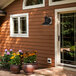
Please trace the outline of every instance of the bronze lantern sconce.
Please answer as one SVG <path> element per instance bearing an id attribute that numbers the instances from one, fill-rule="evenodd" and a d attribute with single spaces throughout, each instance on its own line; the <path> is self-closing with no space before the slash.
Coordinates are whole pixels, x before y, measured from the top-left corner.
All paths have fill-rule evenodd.
<path id="1" fill-rule="evenodd" d="M 45 20 L 43 24 L 42 22 L 42 25 L 51 25 L 52 23 L 52 17 L 45 16 Z"/>

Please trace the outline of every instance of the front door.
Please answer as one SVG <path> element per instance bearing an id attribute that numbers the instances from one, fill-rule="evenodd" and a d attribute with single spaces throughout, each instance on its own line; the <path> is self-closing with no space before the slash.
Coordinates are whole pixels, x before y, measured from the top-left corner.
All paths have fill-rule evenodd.
<path id="1" fill-rule="evenodd" d="M 58 39 L 59 40 L 59 44 L 60 48 L 59 47 L 60 50 L 60 54 L 59 52 L 60 56 L 60 63 L 63 64 L 64 64 L 68 66 L 76 66 L 76 12 L 72 12 L 70 13 L 63 13 L 59 14 L 60 18 L 59 21 L 60 19 L 60 22 L 59 31 L 60 29 Z"/>

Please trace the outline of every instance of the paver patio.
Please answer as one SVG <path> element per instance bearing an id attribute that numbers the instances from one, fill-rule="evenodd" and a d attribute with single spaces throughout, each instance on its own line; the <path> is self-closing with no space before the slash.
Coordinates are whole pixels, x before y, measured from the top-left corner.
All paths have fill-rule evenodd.
<path id="1" fill-rule="evenodd" d="M 12 74 L 11 72 L 5 71 L 0 70 L 0 76 L 76 76 L 76 71 L 66 70 L 62 68 L 58 68 L 52 67 L 54 68 L 41 69 L 36 70 L 35 69 L 34 74 L 28 75 L 26 75 L 22 70 L 20 74 Z"/>
<path id="2" fill-rule="evenodd" d="M 2 71 L 1 69 L 0 74 L 0 76 L 43 76 L 45 75 L 36 74 L 26 75 L 22 70 L 20 74 L 14 74 L 10 72 L 6 71 Z"/>
<path id="3" fill-rule="evenodd" d="M 60 68 L 56 67 L 58 68 L 55 67 L 51 67 L 53 68 L 42 69 L 40 70 L 36 70 L 35 73 L 40 74 L 46 76 L 76 76 L 76 71 L 74 70 L 76 69 L 72 70 L 67 69 L 67 70 L 63 68 L 59 67 Z"/>

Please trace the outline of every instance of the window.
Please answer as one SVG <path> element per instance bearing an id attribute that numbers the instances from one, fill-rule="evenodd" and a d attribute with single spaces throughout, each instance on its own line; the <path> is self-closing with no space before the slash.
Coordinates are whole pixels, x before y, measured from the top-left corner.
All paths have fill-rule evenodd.
<path id="1" fill-rule="evenodd" d="M 72 65 L 76 65 L 76 43 L 75 45 L 76 39 L 75 41 L 76 35 L 76 31 L 75 33 L 76 27 L 75 29 L 76 25 L 75 27 L 76 23 L 75 24 L 76 20 L 76 12 L 74 12 L 70 13 L 60 14 L 60 21 L 61 19 L 60 24 L 60 38 L 61 36 L 60 41 L 60 53 L 61 59 L 61 63 L 66 64 Z"/>
<path id="2" fill-rule="evenodd" d="M 28 37 L 28 13 L 24 13 L 26 14 L 19 14 L 11 15 L 10 18 L 10 36 L 13 37 Z"/>
<path id="3" fill-rule="evenodd" d="M 49 0 L 49 4 L 50 6 L 63 4 L 72 3 L 76 2 L 76 0 Z"/>
<path id="4" fill-rule="evenodd" d="M 23 9 L 29 9 L 33 8 L 44 7 L 45 5 L 45 0 L 24 0 L 23 3 Z"/>
<path id="5" fill-rule="evenodd" d="M 51 0 L 54 2 L 59 1 L 63 1 L 61 0 Z"/>

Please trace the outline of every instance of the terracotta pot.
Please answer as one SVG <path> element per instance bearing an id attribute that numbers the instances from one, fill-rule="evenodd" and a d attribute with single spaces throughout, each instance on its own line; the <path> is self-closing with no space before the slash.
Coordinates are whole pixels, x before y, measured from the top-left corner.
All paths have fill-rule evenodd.
<path id="1" fill-rule="evenodd" d="M 16 65 L 11 65 L 10 67 L 10 71 L 13 73 L 17 74 L 20 73 L 20 66 Z"/>
<path id="2" fill-rule="evenodd" d="M 28 74 L 33 73 L 36 68 L 37 68 L 37 64 L 35 63 L 30 63 L 26 64 L 23 64 L 22 67 L 23 71 Z"/>

